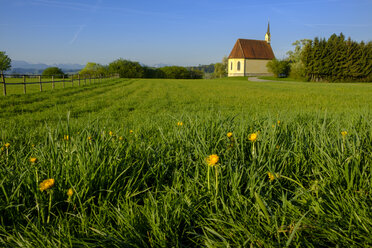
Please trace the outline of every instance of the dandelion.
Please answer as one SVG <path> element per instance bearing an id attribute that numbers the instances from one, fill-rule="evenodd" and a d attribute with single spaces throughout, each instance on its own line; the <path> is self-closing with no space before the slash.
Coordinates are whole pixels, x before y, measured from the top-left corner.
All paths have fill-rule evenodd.
<path id="1" fill-rule="evenodd" d="M 119 140 L 122 141 L 123 139 L 122 135 L 121 137 L 120 135 Z"/>
<path id="2" fill-rule="evenodd" d="M 68 141 L 69 139 L 69 135 L 64 135 L 64 140 Z"/>
<path id="3" fill-rule="evenodd" d="M 213 154 L 209 156 L 208 156 L 206 160 L 208 165 L 212 167 L 216 165 L 219 159 L 218 155 L 214 154 Z"/>
<path id="4" fill-rule="evenodd" d="M 273 123 L 272 128 L 275 128 L 275 125 Z"/>
<path id="5" fill-rule="evenodd" d="M 132 134 L 133 132 L 133 130 L 129 130 L 129 133 Z"/>
<path id="6" fill-rule="evenodd" d="M 36 163 L 37 162 L 37 158 L 33 157 L 32 157 L 28 160 L 32 163 Z"/>
<path id="7" fill-rule="evenodd" d="M 215 167 L 215 172 L 216 182 L 215 187 L 216 191 L 216 195 L 217 197 L 218 187 L 218 170 L 217 166 L 216 166 L 219 160 L 219 159 L 218 155 L 214 154 L 212 154 L 206 158 L 207 165 L 208 165 L 207 175 L 208 187 L 208 191 L 210 188 L 210 179 L 209 181 L 210 175 L 209 177 L 210 171 L 210 167 Z"/>
<path id="8" fill-rule="evenodd" d="M 341 134 L 343 138 L 345 138 L 347 134 L 347 131 L 342 131 Z"/>
<path id="9" fill-rule="evenodd" d="M 183 122 L 177 122 L 178 127 L 179 126 L 182 126 L 183 124 Z"/>
<path id="10" fill-rule="evenodd" d="M 111 131 L 109 131 L 109 135 L 112 136 L 113 136 L 113 132 Z"/>
<path id="11" fill-rule="evenodd" d="M 234 135 L 233 134 L 232 132 L 228 132 L 227 135 L 228 138 L 230 138 Z"/>
<path id="12" fill-rule="evenodd" d="M 35 146 L 35 144 L 32 144 L 31 147 L 34 148 Z"/>
<path id="13" fill-rule="evenodd" d="M 10 143 L 7 143 L 3 146 L 8 149 L 10 147 Z"/>
<path id="14" fill-rule="evenodd" d="M 278 119 L 277 124 L 280 125 L 281 121 L 279 120 Z"/>
<path id="15" fill-rule="evenodd" d="M 268 172 L 268 176 L 270 181 L 273 181 L 275 178 L 274 174 L 270 172 Z"/>
<path id="16" fill-rule="evenodd" d="M 71 188 L 69 188 L 67 192 L 68 199 L 69 198 L 73 195 L 73 189 Z"/>
<path id="17" fill-rule="evenodd" d="M 252 142 L 256 142 L 258 134 L 259 133 L 253 133 L 249 135 L 248 139 Z"/>
<path id="18" fill-rule="evenodd" d="M 276 145 L 276 149 L 279 149 L 281 147 L 278 145 Z"/>
<path id="19" fill-rule="evenodd" d="M 39 184 L 40 191 L 43 191 L 49 189 L 54 186 L 55 180 L 51 178 L 52 179 L 47 179 L 40 183 L 40 186 Z"/>

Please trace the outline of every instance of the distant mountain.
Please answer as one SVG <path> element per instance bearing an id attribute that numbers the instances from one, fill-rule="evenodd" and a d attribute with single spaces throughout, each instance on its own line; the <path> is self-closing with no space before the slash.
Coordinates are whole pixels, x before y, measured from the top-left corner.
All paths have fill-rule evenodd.
<path id="1" fill-rule="evenodd" d="M 160 64 L 155 64 L 151 67 L 159 68 L 163 67 L 170 66 L 169 64 L 159 63 Z"/>
<path id="2" fill-rule="evenodd" d="M 84 65 L 76 64 L 55 64 L 49 65 L 41 63 L 35 64 L 29 63 L 25 61 L 21 61 L 13 60 L 11 64 L 12 66 L 10 73 L 27 74 L 38 74 L 42 73 L 42 71 L 49 67 L 56 67 L 60 68 L 65 72 L 69 72 L 78 71 L 84 68 Z"/>

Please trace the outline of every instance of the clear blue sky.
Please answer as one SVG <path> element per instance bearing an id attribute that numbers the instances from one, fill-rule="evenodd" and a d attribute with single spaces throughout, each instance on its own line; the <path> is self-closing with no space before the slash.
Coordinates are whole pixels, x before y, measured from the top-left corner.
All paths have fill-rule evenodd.
<path id="1" fill-rule="evenodd" d="M 161 63 L 183 66 L 214 63 L 220 61 L 224 55 L 228 56 L 237 38 L 258 39 L 263 40 L 266 32 L 268 18 L 270 21 L 273 49 L 277 58 L 284 58 L 287 51 L 292 49 L 292 42 L 305 38 L 323 37 L 327 38 L 333 33 L 343 32 L 345 36 L 357 41 L 372 41 L 372 0 L 229 0 L 110 0 L 0 0 L 0 51 L 4 51 L 14 60 L 24 60 L 31 63 L 75 63 L 84 64 L 89 61 L 106 64 L 118 58 L 128 59 L 150 65 Z"/>

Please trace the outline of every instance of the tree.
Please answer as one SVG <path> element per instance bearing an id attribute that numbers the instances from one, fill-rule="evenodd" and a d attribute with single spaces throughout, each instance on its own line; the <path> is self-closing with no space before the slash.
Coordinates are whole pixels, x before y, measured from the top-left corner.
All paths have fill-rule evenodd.
<path id="1" fill-rule="evenodd" d="M 97 77 L 103 75 L 108 75 L 108 68 L 102 65 L 92 62 L 88 62 L 86 65 L 79 73 L 81 75 L 93 77 Z"/>
<path id="2" fill-rule="evenodd" d="M 275 75 L 275 77 L 286 77 L 289 75 L 290 69 L 290 65 L 289 61 L 285 60 L 281 60 L 273 59 L 267 63 L 267 67 L 269 71 Z"/>
<path id="3" fill-rule="evenodd" d="M 63 76 L 64 75 L 65 75 L 63 71 L 60 68 L 56 67 L 50 67 L 46 68 L 42 73 L 42 76 L 46 76 L 49 77 L 53 76 L 57 78 L 59 78 Z"/>
<path id="4" fill-rule="evenodd" d="M 225 56 L 224 56 L 221 63 L 216 63 L 214 67 L 214 76 L 219 78 L 226 77 L 228 72 L 227 68 L 228 64 L 228 58 Z"/>
<path id="5" fill-rule="evenodd" d="M 301 79 L 305 77 L 305 74 L 303 62 L 302 63 L 301 58 L 305 45 L 312 41 L 309 39 L 301 39 L 303 40 L 298 40 L 291 44 L 295 47 L 293 51 L 287 51 L 288 59 L 290 62 L 290 77 L 297 79 Z"/>
<path id="6" fill-rule="evenodd" d="M 0 68 L 1 74 L 5 73 L 3 72 L 9 70 L 11 67 L 11 60 L 6 54 L 4 51 L 0 51 Z"/>
<path id="7" fill-rule="evenodd" d="M 122 78 L 142 78 L 144 75 L 144 70 L 142 66 L 137 62 L 133 62 L 128 60 L 125 60 L 120 58 L 110 63 L 108 67 L 109 72 L 113 74 L 118 74 Z"/>

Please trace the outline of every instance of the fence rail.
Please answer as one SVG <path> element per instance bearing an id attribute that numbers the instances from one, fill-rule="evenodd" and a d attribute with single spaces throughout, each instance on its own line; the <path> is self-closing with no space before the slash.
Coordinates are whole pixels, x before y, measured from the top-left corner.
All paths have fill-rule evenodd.
<path id="1" fill-rule="evenodd" d="M 45 76 L 39 75 L 27 75 L 1 74 L 1 82 L 3 86 L 3 93 L 5 97 L 7 94 L 7 86 L 23 85 L 23 93 L 26 94 L 26 86 L 31 85 L 40 84 L 40 92 L 44 91 L 43 90 L 43 84 L 52 84 L 52 89 L 56 89 L 55 88 L 56 83 L 62 83 L 62 87 L 65 88 L 65 83 L 71 83 L 72 86 L 74 86 L 74 81 L 80 87 L 82 82 L 84 85 L 89 84 L 98 82 L 101 83 L 105 79 L 111 79 L 117 77 L 117 75 L 113 75 L 105 76 L 101 75 L 97 76 L 82 75 L 78 74 L 62 75 Z M 14 82 L 8 82 L 12 80 Z"/>

